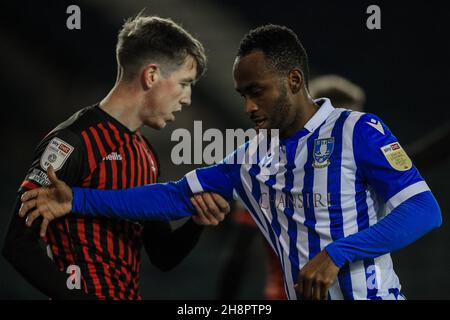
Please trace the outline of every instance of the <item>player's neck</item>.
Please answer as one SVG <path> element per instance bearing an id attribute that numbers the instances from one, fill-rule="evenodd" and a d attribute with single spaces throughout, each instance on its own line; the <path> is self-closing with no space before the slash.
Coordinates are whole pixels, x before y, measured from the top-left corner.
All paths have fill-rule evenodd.
<path id="1" fill-rule="evenodd" d="M 110 115 L 126 127 L 131 131 L 135 131 L 141 128 L 143 124 L 139 116 L 139 103 L 137 95 L 132 93 L 132 89 L 128 88 L 124 88 L 124 84 L 116 84 L 113 88 L 104 99 L 100 102 L 99 107 Z"/>
<path id="2" fill-rule="evenodd" d="M 295 119 L 290 126 L 281 132 L 280 131 L 280 136 L 282 139 L 289 138 L 304 127 L 308 121 L 312 118 L 319 108 L 319 106 L 310 98 L 300 102 L 297 108 L 295 115 Z"/>

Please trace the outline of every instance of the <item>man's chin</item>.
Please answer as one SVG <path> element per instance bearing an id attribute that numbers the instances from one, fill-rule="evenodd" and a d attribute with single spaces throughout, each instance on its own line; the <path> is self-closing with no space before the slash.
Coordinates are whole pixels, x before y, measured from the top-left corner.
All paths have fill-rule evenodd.
<path id="1" fill-rule="evenodd" d="M 148 123 L 147 126 L 148 126 L 156 130 L 160 130 L 165 128 L 167 124 L 167 122 L 163 120 L 160 120 L 160 121 Z"/>

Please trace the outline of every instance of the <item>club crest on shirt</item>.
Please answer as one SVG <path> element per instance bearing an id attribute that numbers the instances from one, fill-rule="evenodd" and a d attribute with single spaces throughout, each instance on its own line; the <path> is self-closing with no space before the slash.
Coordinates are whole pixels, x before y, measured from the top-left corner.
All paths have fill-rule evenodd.
<path id="1" fill-rule="evenodd" d="M 62 140 L 58 138 L 53 138 L 49 143 L 46 148 L 41 157 L 40 164 L 42 169 L 47 170 L 48 166 L 51 164 L 55 171 L 59 170 L 63 165 L 74 149 L 74 147 Z"/>
<path id="2" fill-rule="evenodd" d="M 334 144 L 335 140 L 333 136 L 329 138 L 319 139 L 315 139 L 314 142 L 313 157 L 314 161 L 312 165 L 316 168 L 322 168 L 326 167 L 330 165 L 330 161 L 329 159 L 334 149 Z"/>

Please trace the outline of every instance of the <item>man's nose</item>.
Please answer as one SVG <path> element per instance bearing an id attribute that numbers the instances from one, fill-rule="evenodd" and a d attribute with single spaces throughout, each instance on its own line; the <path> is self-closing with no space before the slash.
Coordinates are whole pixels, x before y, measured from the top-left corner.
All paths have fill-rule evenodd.
<path id="1" fill-rule="evenodd" d="M 190 105 L 191 103 L 191 95 L 190 93 L 186 95 L 180 100 L 180 103 L 182 107 L 186 107 Z"/>
<path id="2" fill-rule="evenodd" d="M 253 99 L 246 98 L 245 101 L 245 111 L 246 113 L 250 113 L 258 110 L 258 108 L 256 104 L 251 100 Z"/>

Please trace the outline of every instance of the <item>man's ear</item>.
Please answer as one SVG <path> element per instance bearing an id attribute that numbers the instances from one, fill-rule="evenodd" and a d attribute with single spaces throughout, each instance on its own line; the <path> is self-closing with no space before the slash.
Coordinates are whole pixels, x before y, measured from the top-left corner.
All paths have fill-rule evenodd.
<path id="1" fill-rule="evenodd" d="M 141 82 L 144 89 L 151 89 L 154 84 L 159 80 L 160 75 L 160 71 L 158 65 L 154 64 L 149 64 L 142 70 L 141 75 Z"/>
<path id="2" fill-rule="evenodd" d="M 288 79 L 289 88 L 290 88 L 292 93 L 294 94 L 298 93 L 304 84 L 304 77 L 302 71 L 299 69 L 294 69 L 289 72 Z"/>

